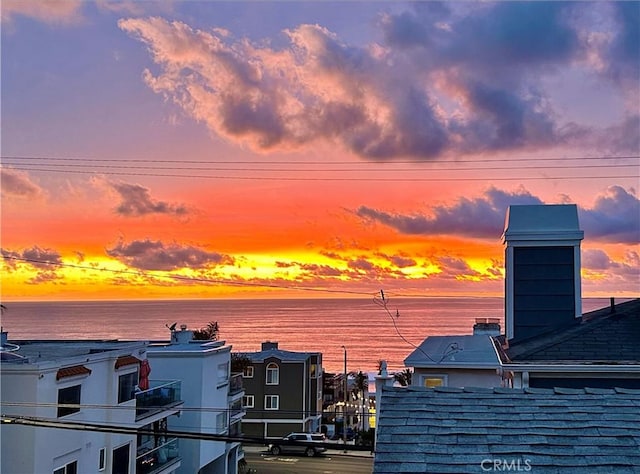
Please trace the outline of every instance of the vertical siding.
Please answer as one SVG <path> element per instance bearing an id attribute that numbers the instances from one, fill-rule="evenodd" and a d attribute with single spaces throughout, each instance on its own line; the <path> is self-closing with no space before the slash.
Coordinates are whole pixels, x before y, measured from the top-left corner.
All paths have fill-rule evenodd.
<path id="1" fill-rule="evenodd" d="M 551 330 L 555 328 L 572 324 L 575 320 L 575 271 L 574 250 L 572 246 L 544 246 L 540 247 L 514 247 L 513 284 L 513 301 L 514 339 L 519 340 L 528 338 Z"/>

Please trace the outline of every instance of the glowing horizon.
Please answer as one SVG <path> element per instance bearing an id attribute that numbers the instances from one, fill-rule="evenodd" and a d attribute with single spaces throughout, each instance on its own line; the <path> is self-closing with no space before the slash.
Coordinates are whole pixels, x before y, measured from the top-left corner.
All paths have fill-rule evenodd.
<path id="1" fill-rule="evenodd" d="M 508 205 L 576 203 L 585 238 L 582 244 L 582 289 L 584 297 L 631 297 L 640 295 L 640 113 L 639 45 L 640 8 L 636 2 L 456 2 L 450 3 L 348 2 L 338 11 L 322 1 L 283 5 L 278 2 L 107 2 L 35 3 L 7 0 L 2 3 L 2 275 L 2 301 L 38 300 L 318 297 L 373 295 L 382 289 L 390 294 L 420 296 L 502 296 L 504 291 L 504 249 L 500 239 Z"/>

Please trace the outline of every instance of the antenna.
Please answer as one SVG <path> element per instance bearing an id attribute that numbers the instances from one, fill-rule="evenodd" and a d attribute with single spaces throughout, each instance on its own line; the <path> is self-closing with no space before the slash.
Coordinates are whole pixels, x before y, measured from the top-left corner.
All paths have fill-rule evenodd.
<path id="1" fill-rule="evenodd" d="M 169 329 L 169 330 L 173 332 L 174 331 L 175 331 L 177 324 L 177 322 L 175 322 L 170 326 L 167 324 L 164 325 Z"/>

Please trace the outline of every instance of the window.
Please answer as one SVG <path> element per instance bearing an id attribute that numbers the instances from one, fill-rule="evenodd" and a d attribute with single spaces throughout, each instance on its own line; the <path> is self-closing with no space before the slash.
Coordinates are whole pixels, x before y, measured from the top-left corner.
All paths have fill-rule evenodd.
<path id="1" fill-rule="evenodd" d="M 441 386 L 445 386 L 445 378 L 441 376 L 424 376 L 423 379 L 423 386 L 429 388 L 437 387 Z"/>
<path id="2" fill-rule="evenodd" d="M 66 405 L 70 404 L 79 405 L 81 397 L 81 385 L 77 385 L 69 387 L 58 389 L 58 405 Z M 65 407 L 59 406 L 57 412 L 57 417 L 62 417 L 74 413 L 81 411 L 79 407 Z"/>
<path id="3" fill-rule="evenodd" d="M 266 395 L 265 398 L 265 410 L 278 410 L 279 408 L 279 395 Z"/>
<path id="4" fill-rule="evenodd" d="M 129 444 L 127 444 L 113 450 L 112 459 L 112 474 L 129 474 L 130 453 Z"/>
<path id="5" fill-rule="evenodd" d="M 218 413 L 216 417 L 216 429 L 218 434 L 223 432 L 226 431 L 228 425 L 227 424 L 227 414 L 228 413 L 224 412 L 222 413 Z"/>
<path id="6" fill-rule="evenodd" d="M 249 367 L 245 367 L 243 371 L 243 378 L 253 378 L 254 376 L 254 367 L 252 366 L 247 366 Z"/>
<path id="7" fill-rule="evenodd" d="M 135 388 L 138 382 L 138 372 L 136 371 L 131 373 L 122 375 L 119 376 L 118 395 L 118 403 L 122 403 L 131 400 L 135 397 Z"/>
<path id="8" fill-rule="evenodd" d="M 273 363 L 268 363 L 266 370 L 266 385 L 279 385 L 279 368 L 277 364 Z"/>
<path id="9" fill-rule="evenodd" d="M 104 447 L 100 449 L 99 454 L 99 471 L 101 471 L 105 470 L 106 466 L 106 447 L 105 449 Z"/>
<path id="10" fill-rule="evenodd" d="M 254 408 L 255 405 L 253 404 L 255 403 L 253 395 L 246 395 L 244 396 L 243 397 L 243 407 L 248 408 Z"/>
<path id="11" fill-rule="evenodd" d="M 74 461 L 54 470 L 54 474 L 77 474 L 78 470 L 77 472 L 78 465 L 77 461 Z"/>
<path id="12" fill-rule="evenodd" d="M 221 363 L 223 364 L 218 364 L 217 372 L 218 384 L 221 384 L 229 381 L 229 363 Z"/>

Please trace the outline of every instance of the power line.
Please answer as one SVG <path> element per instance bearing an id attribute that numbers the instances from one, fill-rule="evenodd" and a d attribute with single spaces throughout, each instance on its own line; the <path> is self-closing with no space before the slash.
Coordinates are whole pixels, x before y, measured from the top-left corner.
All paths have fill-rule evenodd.
<path id="1" fill-rule="evenodd" d="M 9 415 L 1 414 L 0 423 L 4 425 L 17 425 L 83 431 L 89 431 L 113 434 L 124 434 L 136 436 L 142 434 L 161 436 L 168 438 L 176 438 L 198 440 L 228 442 L 237 442 L 245 444 L 251 444 L 266 445 L 279 438 L 273 438 L 238 436 L 222 435 L 218 434 L 175 430 L 169 430 L 157 432 L 147 429 L 80 422 L 54 420 L 45 418 Z M 293 440 L 286 443 L 292 445 L 315 446 L 321 445 L 330 449 L 345 449 L 344 443 L 309 443 Z M 349 450 L 364 450 L 368 451 L 372 448 L 366 446 L 348 445 Z"/>
<path id="2" fill-rule="evenodd" d="M 396 308 L 396 314 L 395 318 L 391 313 L 388 308 L 388 299 L 385 298 L 384 291 L 380 289 L 380 298 L 376 295 L 373 299 L 374 303 L 382 307 L 386 311 L 392 322 L 397 335 L 406 343 L 415 349 L 419 351 L 426 357 L 430 360 L 435 363 L 435 360 L 430 357 L 422 348 L 416 345 L 405 338 L 400 332 L 396 324 L 396 320 L 399 316 L 399 312 Z"/>
<path id="3" fill-rule="evenodd" d="M 450 182 L 485 181 L 489 180 L 494 181 L 569 180 L 600 179 L 619 179 L 640 178 L 640 174 L 610 175 L 558 176 L 522 176 L 500 177 L 494 176 L 488 177 L 412 178 L 384 178 L 348 177 L 296 177 L 286 176 L 280 177 L 252 176 L 204 175 L 149 173 L 123 172 L 106 171 L 102 174 L 121 176 L 156 177 L 199 179 L 234 180 L 253 181 L 292 181 L 315 182 L 329 181 L 336 182 Z M 40 168 L 26 168 L 21 166 L 12 168 L 16 170 L 55 173 L 96 174 L 92 171 L 48 169 Z"/>
<path id="4" fill-rule="evenodd" d="M 87 410 L 103 410 L 134 411 L 141 409 L 135 406 L 99 404 L 67 404 L 51 402 L 8 402 L 2 401 L 3 407 L 38 408 L 69 408 Z M 180 406 L 179 410 L 184 412 L 209 413 L 230 413 L 236 411 L 237 409 L 226 407 L 209 407 L 201 406 L 197 407 L 185 406 Z M 321 414 L 311 415 L 312 410 L 287 410 L 279 409 L 277 413 L 284 414 L 311 416 L 315 416 Z M 166 410 L 167 406 L 145 406 L 144 409 L 153 410 Z M 270 410 L 259 410 L 251 407 L 251 413 L 259 414 L 266 413 L 274 413 Z M 242 407 L 245 412 L 247 407 Z"/>
<path id="5" fill-rule="evenodd" d="M 73 171 L 70 167 L 80 168 L 119 169 L 170 171 L 174 170 L 197 171 L 225 171 L 248 172 L 307 172 L 311 171 L 334 172 L 385 173 L 394 172 L 415 172 L 416 168 L 406 168 L 390 170 L 380 167 L 371 169 L 353 168 L 329 168 L 323 167 L 319 169 L 289 168 L 251 168 L 205 167 L 165 166 L 161 167 L 153 166 L 108 165 L 83 162 L 82 164 L 52 163 L 25 164 L 17 163 L 5 163 L 11 166 L 44 166 L 58 168 L 62 168 L 66 171 Z M 524 166 L 519 165 L 516 169 L 521 170 L 595 169 L 606 168 L 637 168 L 639 164 L 621 164 L 600 164 L 590 165 L 578 164 L 555 166 L 546 165 Z M 512 170 L 512 167 L 500 166 L 491 166 L 487 167 L 446 167 L 430 168 L 428 171 L 503 171 Z M 32 169 L 30 168 L 18 168 L 22 169 Z"/>
<path id="6" fill-rule="evenodd" d="M 268 441 L 264 438 L 242 437 L 234 437 L 226 435 L 207 433 L 173 430 L 158 432 L 142 428 L 93 423 L 69 421 L 64 421 L 35 417 L 6 415 L 2 413 L 0 421 L 3 424 L 23 425 L 50 428 L 86 431 L 93 431 L 114 434 L 125 434 L 136 435 L 141 434 L 160 435 L 168 437 L 229 442 L 243 442 L 249 444 L 264 444 Z"/>
<path id="7" fill-rule="evenodd" d="M 321 165 L 326 166 L 327 164 L 338 165 L 342 164 L 349 165 L 359 164 L 368 165 L 373 164 L 377 165 L 386 164 L 423 164 L 456 163 L 522 162 L 529 161 L 572 161 L 595 160 L 616 160 L 639 159 L 640 155 L 626 155 L 620 156 L 608 155 L 600 156 L 558 157 L 525 157 L 503 158 L 482 158 L 466 160 L 440 161 L 418 160 L 392 160 L 383 162 L 377 161 L 361 161 L 357 162 L 347 161 L 321 161 L 267 160 L 258 160 L 259 164 L 312 165 Z M 160 159 L 112 158 L 81 157 L 23 156 L 9 155 L 0 157 L 1 159 L 30 160 L 73 161 L 87 162 L 87 160 L 100 162 L 147 163 L 208 164 L 256 164 L 256 161 L 228 160 L 164 160 Z"/>

